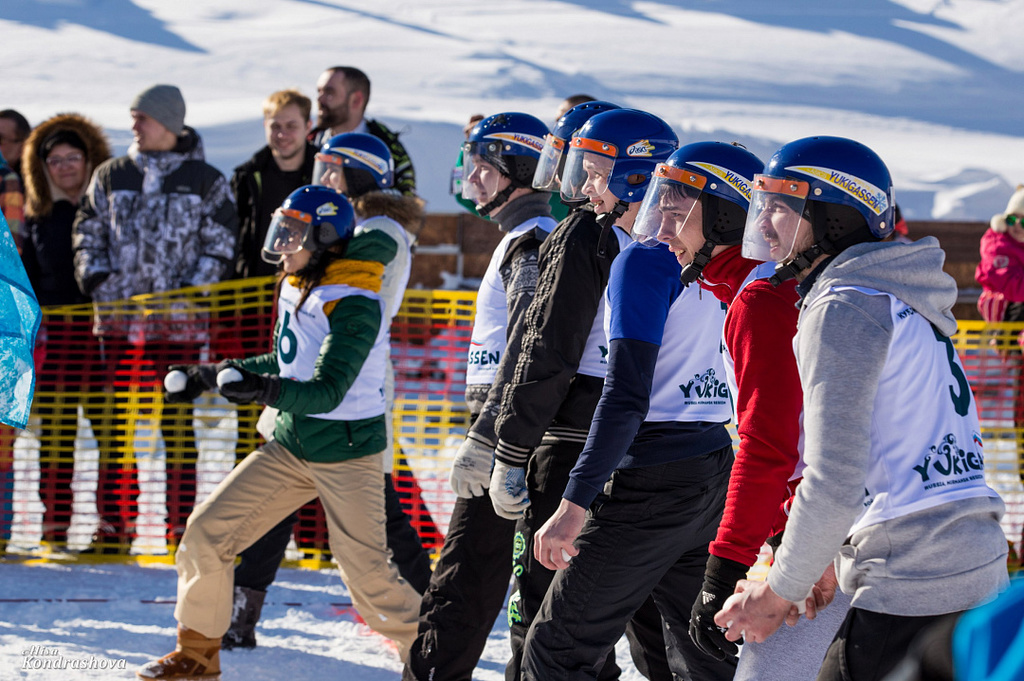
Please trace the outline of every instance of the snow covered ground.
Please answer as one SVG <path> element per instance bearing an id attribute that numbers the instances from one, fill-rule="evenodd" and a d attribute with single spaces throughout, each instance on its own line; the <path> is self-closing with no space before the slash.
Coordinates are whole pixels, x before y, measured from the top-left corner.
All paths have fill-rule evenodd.
<path id="1" fill-rule="evenodd" d="M 172 566 L 142 558 L 142 565 L 64 563 L 35 554 L 40 531 L 41 509 L 35 491 L 39 476 L 36 445 L 27 431 L 20 436 L 15 447 L 15 528 L 9 553 L 0 562 L 0 681 L 27 679 L 34 681 L 64 681 L 68 679 L 134 679 L 134 668 L 173 649 L 176 574 Z M 336 570 L 281 569 L 268 594 L 258 632 L 258 650 L 224 653 L 224 680 L 275 681 L 279 679 L 322 678 L 369 681 L 398 678 L 402 665 L 386 641 L 357 621 L 347 591 Z M 236 424 L 232 410 L 222 408 L 220 398 L 198 409 L 197 430 L 200 453 L 198 497 L 204 498 L 233 465 Z M 163 508 L 163 443 L 142 445 L 151 433 L 144 427 L 136 442 L 141 486 L 139 528 L 134 553 L 161 553 Z M 75 550 L 85 547 L 97 519 L 95 512 L 96 443 L 85 419 L 80 421 L 73 488 L 75 495 L 74 518 L 68 542 Z M 497 620 L 476 677 L 482 681 L 500 681 L 510 648 L 504 611 Z M 636 681 L 643 678 L 632 669 L 624 679 Z M 628 661 L 628 649 L 622 646 L 621 658 Z"/>
<path id="2" fill-rule="evenodd" d="M 70 679 L 133 679 L 136 667 L 173 649 L 176 576 L 173 568 L 118 565 L 28 565 L 4 564 L 0 566 L 0 680 L 63 681 Z M 222 653 L 223 681 L 277 681 L 283 679 L 335 679 L 347 681 L 380 681 L 399 678 L 401 662 L 385 640 L 356 621 L 347 592 L 336 571 L 282 569 L 268 593 L 258 631 L 258 647 L 251 651 L 233 651 Z M 481 681 L 500 681 L 509 649 L 503 611 L 490 639 L 475 677 Z M 632 668 L 623 676 L 624 681 L 639 681 L 642 677 Z M 628 661 L 628 650 L 620 645 L 618 658 Z"/>

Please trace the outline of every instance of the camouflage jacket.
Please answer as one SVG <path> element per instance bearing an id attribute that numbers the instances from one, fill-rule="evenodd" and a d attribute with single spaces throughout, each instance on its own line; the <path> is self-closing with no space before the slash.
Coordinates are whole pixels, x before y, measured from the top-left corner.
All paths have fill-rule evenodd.
<path id="1" fill-rule="evenodd" d="M 229 272 L 235 251 L 238 218 L 228 182 L 220 172 L 205 162 L 201 140 L 192 128 L 186 128 L 173 151 L 157 153 L 140 152 L 134 144 L 126 155 L 106 162 L 96 169 L 75 220 L 73 235 L 75 276 L 82 291 L 100 303 L 124 299 L 139 294 L 154 293 L 218 282 Z"/>

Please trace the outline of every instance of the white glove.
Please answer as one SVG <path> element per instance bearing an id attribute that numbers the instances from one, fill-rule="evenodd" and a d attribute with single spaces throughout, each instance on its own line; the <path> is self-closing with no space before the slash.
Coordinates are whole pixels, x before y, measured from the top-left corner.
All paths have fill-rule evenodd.
<path id="1" fill-rule="evenodd" d="M 526 483 L 525 468 L 509 466 L 498 460 L 495 460 L 489 486 L 489 495 L 496 514 L 503 518 L 514 520 L 524 517 L 525 511 L 530 505 Z"/>
<path id="2" fill-rule="evenodd" d="M 460 498 L 469 498 L 482 496 L 488 488 L 493 460 L 493 449 L 467 436 L 459 447 L 455 455 L 450 475 L 450 483 L 453 490 Z"/>

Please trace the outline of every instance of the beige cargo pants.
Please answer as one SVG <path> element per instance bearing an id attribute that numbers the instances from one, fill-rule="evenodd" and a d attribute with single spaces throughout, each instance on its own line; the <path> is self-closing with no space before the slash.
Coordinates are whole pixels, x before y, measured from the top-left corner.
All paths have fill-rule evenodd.
<path id="1" fill-rule="evenodd" d="M 398 573 L 386 545 L 384 488 L 381 453 L 336 463 L 312 463 L 298 459 L 274 440 L 248 455 L 191 514 L 177 552 L 178 590 L 175 617 L 181 624 L 211 638 L 221 637 L 229 628 L 232 611 L 233 581 L 235 557 L 297 508 L 318 496 L 323 506 L 329 533 L 329 544 L 356 609 L 371 629 L 396 642 L 403 661 L 416 634 L 421 597 Z"/>

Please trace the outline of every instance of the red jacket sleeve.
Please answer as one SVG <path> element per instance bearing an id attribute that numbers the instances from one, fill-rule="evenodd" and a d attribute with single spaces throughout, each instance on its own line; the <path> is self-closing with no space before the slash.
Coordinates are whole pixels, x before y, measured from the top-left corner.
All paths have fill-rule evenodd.
<path id="1" fill-rule="evenodd" d="M 1017 302 L 1024 301 L 1024 244 L 1013 239 L 1009 234 L 996 232 L 990 229 L 983 234 L 980 245 L 980 262 L 976 269 L 975 278 L 985 289 L 1002 293 L 1008 301 Z"/>
<path id="2" fill-rule="evenodd" d="M 731 304 L 725 324 L 725 341 L 734 362 L 737 386 L 736 403 L 739 444 L 731 474 L 723 518 L 709 551 L 714 555 L 751 566 L 779 517 L 781 508 L 792 493 L 788 483 L 799 461 L 800 416 L 802 408 L 802 392 L 792 344 L 798 315 L 795 282 L 790 280 L 775 288 L 761 279 L 746 286 Z"/>

